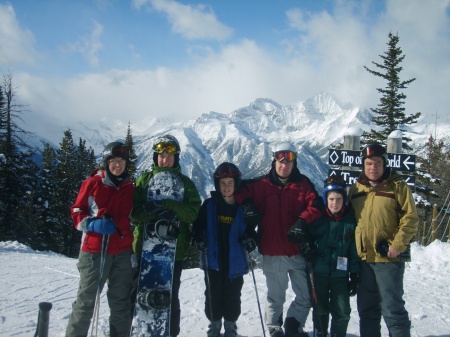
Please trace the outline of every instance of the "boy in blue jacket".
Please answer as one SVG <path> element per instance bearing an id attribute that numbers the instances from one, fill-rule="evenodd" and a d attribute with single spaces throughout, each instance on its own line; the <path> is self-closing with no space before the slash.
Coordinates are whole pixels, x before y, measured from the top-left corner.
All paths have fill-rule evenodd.
<path id="1" fill-rule="evenodd" d="M 355 244 L 355 235 L 356 221 L 348 203 L 345 181 L 339 176 L 333 176 L 326 179 L 324 183 L 323 200 L 326 207 L 322 217 L 309 227 L 310 233 L 314 236 L 313 279 L 316 296 L 314 307 L 313 317 L 318 337 L 326 337 L 327 335 L 330 313 L 332 317 L 331 321 L 330 336 L 337 337 L 345 337 L 351 312 L 349 297 L 356 294 L 358 283 L 360 266 Z"/>
<path id="2" fill-rule="evenodd" d="M 241 180 L 241 171 L 232 163 L 224 162 L 218 166 L 214 174 L 214 182 L 216 191 L 211 192 L 211 198 L 206 199 L 202 205 L 198 218 L 194 221 L 192 234 L 195 246 L 202 252 L 202 267 L 205 271 L 205 282 L 206 286 L 205 297 L 205 313 L 210 322 L 207 337 L 219 337 L 222 326 L 222 318 L 225 331 L 225 337 L 237 337 L 237 327 L 236 322 L 241 312 L 241 291 L 243 284 L 243 275 L 247 273 L 249 268 L 246 250 L 250 252 L 256 248 L 255 235 L 253 230 L 247 229 L 244 219 L 243 209 L 235 202 L 234 193 L 239 187 Z"/>

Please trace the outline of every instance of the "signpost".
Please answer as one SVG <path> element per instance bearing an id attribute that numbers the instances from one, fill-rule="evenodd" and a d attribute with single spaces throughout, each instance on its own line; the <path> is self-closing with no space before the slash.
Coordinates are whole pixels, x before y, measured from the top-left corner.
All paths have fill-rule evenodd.
<path id="1" fill-rule="evenodd" d="M 328 163 L 334 166 L 340 166 L 355 167 L 362 168 L 362 161 L 360 155 L 360 151 L 348 150 L 343 150 L 329 149 Z M 388 166 L 398 171 L 405 172 L 415 172 L 415 155 L 405 154 L 396 154 L 388 153 L 388 159 L 389 163 Z"/>
<path id="2" fill-rule="evenodd" d="M 344 179 L 347 185 L 353 185 L 356 181 L 359 176 L 360 172 L 361 171 L 353 171 L 337 169 L 330 169 L 328 172 L 328 176 L 341 175 Z M 413 190 L 415 186 L 415 176 L 409 175 L 400 174 L 407 184 L 408 184 Z"/>
<path id="3" fill-rule="evenodd" d="M 328 162 L 330 165 L 350 168 L 350 170 L 346 170 L 333 168 L 328 171 L 328 176 L 337 175 L 342 175 L 347 185 L 351 185 L 355 183 L 360 173 L 360 170 L 351 170 L 351 168 L 357 168 L 361 169 L 363 165 L 360 151 L 350 150 L 345 150 L 329 149 Z M 400 154 L 388 153 L 388 166 L 399 172 L 407 172 L 407 174 L 400 174 L 413 191 L 415 188 L 415 176 L 408 174 L 414 172 L 415 170 L 415 155 L 405 154 Z"/>

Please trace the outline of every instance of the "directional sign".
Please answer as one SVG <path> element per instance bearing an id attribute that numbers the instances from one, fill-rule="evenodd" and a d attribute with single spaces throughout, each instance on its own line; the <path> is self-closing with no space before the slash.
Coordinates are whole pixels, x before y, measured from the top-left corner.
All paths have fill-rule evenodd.
<path id="1" fill-rule="evenodd" d="M 360 151 L 349 150 L 345 150 L 329 149 L 328 163 L 335 166 L 362 167 L 362 161 L 360 155 Z M 415 155 L 407 154 L 396 154 L 388 153 L 388 160 L 389 162 L 388 166 L 398 171 L 415 172 Z"/>
<path id="2" fill-rule="evenodd" d="M 330 169 L 328 172 L 328 176 L 339 175 L 341 175 L 344 179 L 347 185 L 353 185 L 357 180 L 361 172 L 359 171 L 340 170 L 338 169 Z M 402 177 L 414 192 L 415 190 L 415 176 L 407 175 L 401 175 Z"/>

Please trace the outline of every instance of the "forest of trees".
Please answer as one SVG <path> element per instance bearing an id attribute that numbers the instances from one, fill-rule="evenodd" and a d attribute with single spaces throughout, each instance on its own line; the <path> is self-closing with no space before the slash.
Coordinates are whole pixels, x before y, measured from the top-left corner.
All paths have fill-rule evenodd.
<path id="1" fill-rule="evenodd" d="M 71 130 L 66 130 L 57 149 L 45 143 L 40 160 L 36 160 L 38 155 L 22 140 L 27 133 L 17 125 L 26 107 L 16 104 L 16 91 L 11 73 L 3 76 L 0 83 L 0 241 L 17 241 L 25 244 L 36 250 L 49 250 L 75 258 L 79 252 L 81 233 L 74 228 L 70 214 L 70 208 L 76 197 L 82 182 L 97 165 L 94 152 L 83 139 L 74 140 Z M 387 86 L 376 90 L 382 95 L 378 108 L 372 110 L 375 116 L 372 121 L 378 128 L 363 135 L 363 144 L 374 141 L 386 145 L 387 136 L 394 130 L 405 130 L 405 126 L 416 123 L 421 113 L 406 115 L 403 107 L 406 97 L 402 90 L 416 79 L 411 79 L 404 81 L 400 80 L 401 64 L 404 58 L 401 49 L 398 45 L 399 37 L 390 33 L 387 52 L 380 56 L 384 63 L 372 63 L 380 70 L 376 71 L 365 67 L 367 71 L 386 80 Z M 418 211 L 422 221 L 431 223 L 433 203 L 438 205 L 447 213 L 450 187 L 448 168 L 450 161 L 450 152 L 447 143 L 430 135 L 428 142 L 423 146 L 422 156 L 416 156 L 418 165 L 416 187 Z M 124 143 L 131 148 L 130 175 L 135 179 L 137 157 L 133 149 L 133 139 L 129 125 Z M 449 225 L 436 228 L 436 238 L 444 238 Z M 405 150 L 410 151 L 410 138 L 405 134 L 403 146 Z M 426 231 L 421 226 L 419 235 Z"/>

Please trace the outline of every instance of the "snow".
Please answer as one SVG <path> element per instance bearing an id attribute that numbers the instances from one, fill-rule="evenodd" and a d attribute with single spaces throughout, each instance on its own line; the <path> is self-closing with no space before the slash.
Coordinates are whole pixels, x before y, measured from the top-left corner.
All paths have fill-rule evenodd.
<path id="1" fill-rule="evenodd" d="M 31 336 L 35 334 L 38 315 L 38 306 L 40 302 L 51 302 L 53 306 L 50 312 L 49 337 L 63 337 L 71 310 L 71 303 L 75 300 L 79 277 L 76 265 L 77 259 L 70 258 L 51 252 L 37 252 L 17 242 L 0 242 L 0 263 L 1 267 L 0 284 L 0 336 L 14 337 Z M 412 336 L 429 336 L 450 337 L 450 283 L 448 279 L 450 272 L 450 243 L 436 241 L 425 247 L 414 243 L 412 247 L 413 261 L 407 264 L 404 283 L 406 304 L 412 323 Z M 203 272 L 199 269 L 183 270 L 180 298 L 182 304 L 181 337 L 197 337 L 205 336 L 208 322 L 204 314 L 204 287 Z M 239 337 L 263 337 L 252 274 L 244 276 L 244 287 L 242 293 L 242 313 L 238 321 Z M 104 290 L 101 296 L 99 327 L 99 337 L 108 331 L 108 307 Z M 264 275 L 260 269 L 255 269 L 254 273 L 259 297 L 263 313 L 266 293 Z M 351 297 L 352 313 L 347 335 L 351 337 L 359 336 L 358 321 L 355 298 Z M 306 329 L 312 337 L 312 323 L 311 316 L 307 319 Z M 383 322 L 382 337 L 389 336 Z M 288 289 L 288 303 L 292 299 L 293 293 Z"/>

